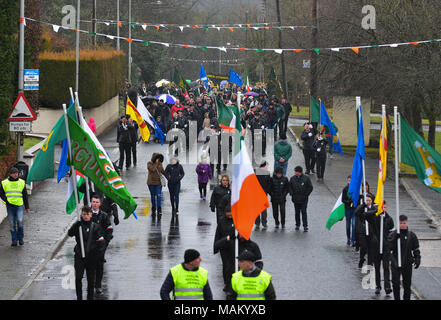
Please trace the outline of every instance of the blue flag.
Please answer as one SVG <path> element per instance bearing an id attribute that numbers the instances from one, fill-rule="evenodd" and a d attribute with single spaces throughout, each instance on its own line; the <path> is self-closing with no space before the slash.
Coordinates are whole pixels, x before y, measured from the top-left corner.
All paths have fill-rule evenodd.
<path id="1" fill-rule="evenodd" d="M 337 134 L 330 118 L 322 101 L 321 100 L 320 109 L 320 124 L 326 126 L 328 129 L 331 135 L 331 140 L 333 144 L 333 149 L 338 152 L 343 156 L 342 148 Z"/>
<path id="2" fill-rule="evenodd" d="M 208 87 L 208 78 L 203 67 L 202 63 L 201 62 L 200 71 L 200 79 L 203 83 L 206 90 Z"/>
<path id="3" fill-rule="evenodd" d="M 348 192 L 351 196 L 355 208 L 357 204 L 359 199 L 360 191 L 363 179 L 363 166 L 362 162 L 365 158 L 365 148 L 364 139 L 363 124 L 361 108 L 360 106 L 360 112 L 358 132 L 358 139 L 356 151 L 352 170 L 351 179 Z"/>
<path id="4" fill-rule="evenodd" d="M 164 144 L 164 140 L 166 136 L 165 135 L 162 130 L 157 123 L 152 117 L 151 119 L 154 124 L 155 133 L 154 134 L 155 138 L 158 138 L 160 141 L 162 146 Z"/>
<path id="5" fill-rule="evenodd" d="M 240 75 L 236 73 L 233 69 L 230 69 L 229 81 L 230 83 L 234 83 L 240 87 L 243 85 L 243 81 L 240 76 Z"/>
<path id="6" fill-rule="evenodd" d="M 62 150 L 59 162 L 57 177 L 57 182 L 58 184 L 61 180 L 63 178 L 66 176 L 70 169 L 70 165 L 69 167 L 66 162 L 68 153 L 68 141 L 63 139 L 62 144 Z M 70 107 L 73 103 L 74 105 L 74 100 L 72 96 L 71 96 L 69 105 Z"/>

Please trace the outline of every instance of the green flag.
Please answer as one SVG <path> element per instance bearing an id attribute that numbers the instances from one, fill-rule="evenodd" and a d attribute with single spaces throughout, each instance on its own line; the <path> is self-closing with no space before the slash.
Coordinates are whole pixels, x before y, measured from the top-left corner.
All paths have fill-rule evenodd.
<path id="1" fill-rule="evenodd" d="M 38 152 L 28 174 L 26 182 L 28 184 L 33 181 L 41 181 L 50 178 L 54 178 L 54 149 L 57 144 L 68 138 L 67 137 L 65 128 L 65 124 L 64 113 L 59 119 L 45 140 L 42 146 Z M 70 107 L 67 110 L 68 115 L 75 119 L 76 119 L 76 112 L 75 103 L 72 103 Z"/>
<path id="2" fill-rule="evenodd" d="M 319 105 L 312 95 L 310 97 L 310 121 L 313 122 L 320 122 L 320 107 Z"/>
<path id="3" fill-rule="evenodd" d="M 236 127 L 236 115 L 233 110 L 233 109 L 225 105 L 223 101 L 217 97 L 216 98 L 217 110 L 218 116 L 218 120 L 220 127 L 226 131 L 233 131 Z"/>
<path id="4" fill-rule="evenodd" d="M 341 221 L 345 216 L 345 207 L 343 202 L 342 201 L 342 195 L 341 193 L 335 204 L 333 208 L 326 224 L 326 227 L 329 231 L 333 225 L 339 221 Z"/>
<path id="5" fill-rule="evenodd" d="M 402 117 L 401 120 L 401 159 L 402 163 L 414 167 L 419 180 L 428 187 L 440 193 L 441 193 L 441 155 L 434 149 L 419 135 L 411 127 Z"/>
<path id="6" fill-rule="evenodd" d="M 101 150 L 94 141 L 80 125 L 69 116 L 69 130 L 72 143 L 72 160 L 68 157 L 68 164 L 73 164 L 76 170 L 89 178 L 95 185 L 99 189 L 107 196 L 120 206 L 125 213 L 125 220 L 136 210 L 137 204 L 126 188 L 124 183 L 114 168 L 112 163 L 105 154 L 104 150 Z"/>

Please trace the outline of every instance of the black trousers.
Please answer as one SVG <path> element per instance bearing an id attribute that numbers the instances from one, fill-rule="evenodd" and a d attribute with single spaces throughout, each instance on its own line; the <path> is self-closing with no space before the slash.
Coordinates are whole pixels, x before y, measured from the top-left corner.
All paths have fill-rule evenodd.
<path id="1" fill-rule="evenodd" d="M 381 254 L 377 252 L 374 258 L 375 274 L 376 287 L 381 289 L 381 272 L 380 274 L 381 268 L 381 263 L 382 261 L 384 280 L 384 288 L 387 289 L 391 289 L 390 268 L 390 258 L 388 254 Z"/>
<path id="2" fill-rule="evenodd" d="M 75 255 L 74 259 L 75 277 L 75 284 L 76 290 L 77 300 L 82 300 L 82 280 L 84 275 L 84 271 L 86 271 L 87 283 L 87 300 L 94 300 L 95 278 L 96 273 L 97 257 L 89 257 L 83 258 L 79 256 Z"/>
<path id="3" fill-rule="evenodd" d="M 258 226 L 260 225 L 260 222 L 262 222 L 262 225 L 266 225 L 267 223 L 267 210 L 264 210 L 257 218 L 255 222 L 255 225 Z"/>
<path id="4" fill-rule="evenodd" d="M 104 252 L 99 254 L 96 259 L 96 271 L 95 284 L 95 288 L 101 288 L 102 286 L 102 281 L 104 269 L 105 254 L 105 250 Z"/>
<path id="5" fill-rule="evenodd" d="M 137 163 L 137 142 L 135 142 L 130 145 L 132 157 L 133 163 L 135 167 Z"/>
<path id="6" fill-rule="evenodd" d="M 119 162 L 119 166 L 121 169 L 123 168 L 124 160 L 126 160 L 126 168 L 130 167 L 131 163 L 131 144 L 129 143 L 120 143 L 119 146 L 120 157 Z"/>
<path id="7" fill-rule="evenodd" d="M 402 276 L 402 281 L 404 293 L 403 296 L 403 300 L 410 300 L 411 292 L 412 267 L 412 265 L 405 265 L 399 268 L 393 265 L 391 269 L 392 273 L 392 285 L 394 297 L 395 300 L 400 300 L 400 280 Z"/>
<path id="8" fill-rule="evenodd" d="M 304 203 L 294 203 L 295 211 L 295 216 L 296 226 L 299 227 L 300 227 L 300 216 L 301 214 L 301 218 L 304 229 L 308 227 L 307 212 L 307 204 L 306 202 Z"/>
<path id="9" fill-rule="evenodd" d="M 200 194 L 200 196 L 202 196 L 206 197 L 207 191 L 207 183 L 198 183 L 199 190 Z"/>
<path id="10" fill-rule="evenodd" d="M 285 224 L 285 220 L 286 212 L 285 208 L 286 202 L 272 202 L 273 215 L 275 222 L 275 223 L 277 226 L 281 223 L 283 227 Z M 280 221 L 279 218 L 279 210 L 280 212 Z"/>
<path id="11" fill-rule="evenodd" d="M 326 162 L 326 155 L 325 153 L 325 157 L 317 157 L 316 160 L 316 164 L 317 178 L 323 178 L 325 170 Z"/>
<path id="12" fill-rule="evenodd" d="M 305 161 L 306 173 L 308 173 L 312 170 L 314 170 L 315 163 L 316 161 L 315 157 L 315 153 L 313 150 L 309 150 L 303 149 L 304 159 Z"/>
<path id="13" fill-rule="evenodd" d="M 283 122 L 284 123 L 283 127 L 283 131 L 285 134 L 286 136 L 287 128 L 288 124 L 289 116 L 286 116 L 286 117 Z"/>
<path id="14" fill-rule="evenodd" d="M 225 286 L 228 291 L 232 291 L 231 285 L 231 281 L 232 275 L 235 271 L 234 255 L 234 251 L 233 254 L 230 249 L 220 249 L 220 253 L 222 261 L 223 267 L 223 278 Z"/>

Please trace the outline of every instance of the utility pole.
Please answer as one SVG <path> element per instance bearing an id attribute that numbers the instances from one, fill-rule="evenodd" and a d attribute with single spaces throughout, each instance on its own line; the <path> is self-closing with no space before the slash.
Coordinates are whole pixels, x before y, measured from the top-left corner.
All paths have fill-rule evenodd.
<path id="1" fill-rule="evenodd" d="M 80 41 L 80 31 L 79 33 L 80 27 L 80 0 L 77 0 L 77 18 L 76 29 L 77 27 L 76 36 L 76 69 L 75 88 L 75 92 L 79 92 L 79 61 Z"/>
<path id="2" fill-rule="evenodd" d="M 96 11 L 96 0 L 93 0 L 92 17 L 92 31 L 94 34 L 92 39 L 93 41 L 93 45 L 96 49 L 97 43 L 97 37 L 96 35 L 97 31 L 96 20 L 97 22 Z"/>
<path id="3" fill-rule="evenodd" d="M 317 97 L 317 56 L 316 52 L 312 49 L 311 53 L 310 86 L 310 93 L 313 97 Z M 318 0 L 312 0 L 312 21 L 313 25 L 312 32 L 312 48 L 317 48 L 317 41 L 318 21 L 317 17 L 318 7 Z"/>
<path id="4" fill-rule="evenodd" d="M 18 89 L 19 93 L 23 93 L 24 89 L 24 22 L 25 24 L 24 17 L 24 0 L 20 0 L 20 15 L 19 19 L 20 23 L 19 30 L 19 61 L 18 84 Z M 16 161 L 22 161 L 22 138 L 23 132 L 16 132 L 17 151 L 16 156 Z"/>
<path id="5" fill-rule="evenodd" d="M 282 51 L 281 56 L 282 77 L 282 79 L 284 87 L 284 95 L 287 100 L 288 98 L 288 88 L 286 74 L 284 51 Z M 280 1 L 281 0 L 276 0 L 278 24 L 280 28 L 282 25 L 281 20 Z M 282 30 L 279 29 L 279 49 L 282 49 Z"/>
<path id="6" fill-rule="evenodd" d="M 130 41 L 129 40 L 128 47 L 128 81 L 131 85 L 132 84 L 131 79 L 131 65 L 132 61 L 131 52 L 131 41 Z M 129 39 L 131 40 L 131 4 L 131 0 L 129 0 L 129 27 L 128 25 L 129 31 Z"/>
<path id="7" fill-rule="evenodd" d="M 120 20 L 120 5 L 119 0 L 117 0 L 117 49 L 119 52 L 120 48 L 120 38 L 119 40 L 120 32 L 120 26 L 119 28 Z"/>

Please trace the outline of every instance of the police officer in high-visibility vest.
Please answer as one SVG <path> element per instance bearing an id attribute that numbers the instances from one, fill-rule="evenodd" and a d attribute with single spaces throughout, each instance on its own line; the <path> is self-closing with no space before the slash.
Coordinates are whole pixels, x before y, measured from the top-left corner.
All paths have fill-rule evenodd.
<path id="1" fill-rule="evenodd" d="M 0 197 L 6 205 L 10 227 L 12 242 L 11 246 L 13 247 L 17 246 L 17 242 L 21 245 L 23 245 L 24 231 L 23 220 L 24 222 L 24 211 L 30 212 L 25 181 L 19 178 L 19 172 L 16 167 L 12 167 L 9 172 L 9 177 L 1 182 L 0 189 Z"/>
<path id="2" fill-rule="evenodd" d="M 212 300 L 213 298 L 211 290 L 208 281 L 208 271 L 200 266 L 202 260 L 198 251 L 193 249 L 189 249 L 185 251 L 184 258 L 184 262 L 171 268 L 160 290 L 160 295 L 162 300 L 170 300 L 170 292 L 173 292 L 173 300 Z"/>
<path id="3" fill-rule="evenodd" d="M 245 249 L 238 257 L 238 263 L 240 271 L 234 273 L 231 280 L 233 292 L 227 296 L 227 300 L 275 300 L 276 296 L 274 288 L 272 284 L 272 278 L 270 274 L 256 267 L 254 262 L 255 258 L 253 253 Z"/>

